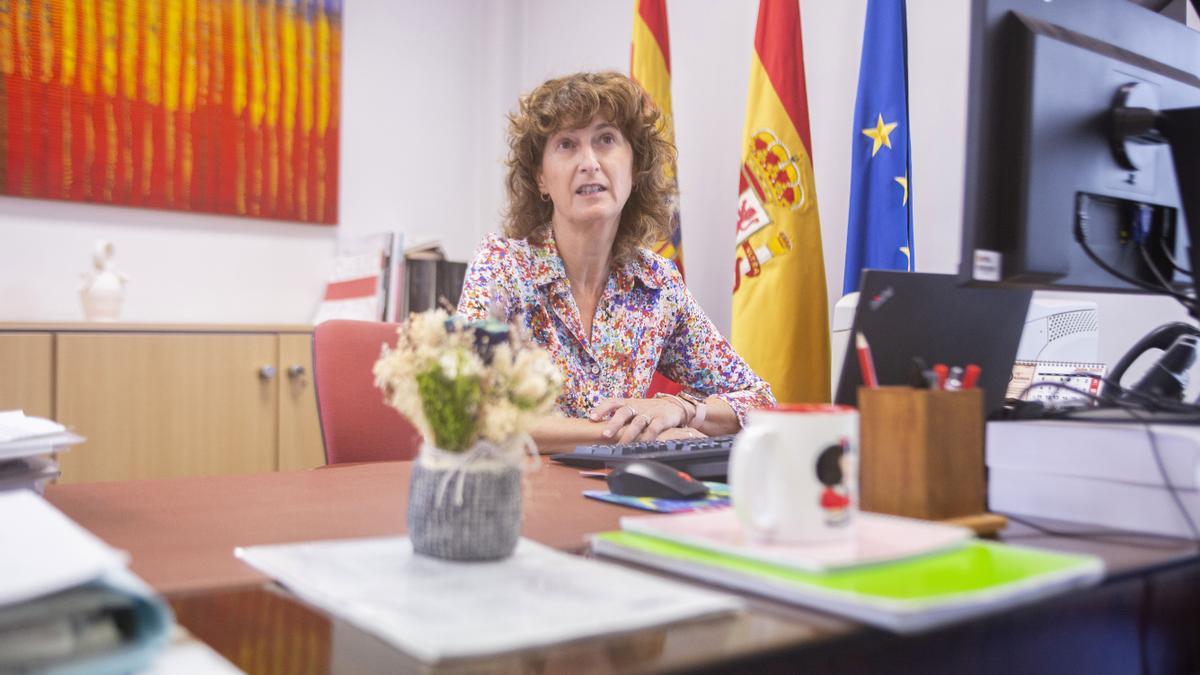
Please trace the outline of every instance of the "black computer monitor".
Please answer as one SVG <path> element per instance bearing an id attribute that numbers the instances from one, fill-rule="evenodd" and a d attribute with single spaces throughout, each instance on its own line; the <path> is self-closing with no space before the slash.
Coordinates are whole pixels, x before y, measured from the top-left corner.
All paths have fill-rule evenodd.
<path id="1" fill-rule="evenodd" d="M 1200 269 L 1200 250 L 1190 251 L 1187 225 L 1200 230 L 1200 142 L 1200 35 L 1179 22 L 1128 0 L 975 0 L 972 8 L 966 181 L 960 278 L 969 283 L 1089 291 L 1185 291 L 1193 281 L 1182 269 Z M 1124 109 L 1115 119 L 1114 107 Z"/>

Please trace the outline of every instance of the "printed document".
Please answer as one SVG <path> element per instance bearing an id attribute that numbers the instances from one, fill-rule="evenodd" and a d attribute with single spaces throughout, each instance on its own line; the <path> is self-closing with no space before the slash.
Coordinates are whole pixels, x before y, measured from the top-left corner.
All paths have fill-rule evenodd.
<path id="1" fill-rule="evenodd" d="M 300 597 L 376 635 L 423 661 L 483 655 L 546 645 L 579 638 L 635 629 L 737 610 L 743 602 L 735 596 L 697 588 L 608 563 L 563 553 L 522 538 L 513 556 L 497 562 L 451 562 L 415 555 L 406 536 L 261 546 L 236 549 L 238 557 L 287 586 Z"/>

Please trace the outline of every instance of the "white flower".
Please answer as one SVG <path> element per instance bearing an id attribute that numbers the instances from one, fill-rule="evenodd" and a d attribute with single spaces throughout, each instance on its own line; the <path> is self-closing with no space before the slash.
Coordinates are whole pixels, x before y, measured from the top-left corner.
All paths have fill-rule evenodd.
<path id="1" fill-rule="evenodd" d="M 452 380 L 457 379 L 459 372 L 459 367 L 460 355 L 456 353 L 450 352 L 442 355 L 438 360 L 438 365 L 441 372 L 446 378 Z"/>
<path id="2" fill-rule="evenodd" d="M 479 377 L 485 368 L 482 360 L 475 354 L 459 348 L 442 354 L 437 360 L 438 367 L 443 375 L 448 379 L 453 380 L 460 378 Z"/>
<path id="3" fill-rule="evenodd" d="M 512 390 L 514 396 L 518 401 L 533 405 L 538 402 L 546 395 L 549 384 L 546 378 L 539 373 L 534 372 L 530 369 L 518 375 Z"/>
<path id="4" fill-rule="evenodd" d="M 434 406 L 443 416 L 449 404 L 461 407 L 453 413 L 470 422 L 471 436 L 454 442 L 467 441 L 466 448 L 483 439 L 502 447 L 525 447 L 515 439 L 523 438 L 528 429 L 552 409 L 563 378 L 548 353 L 536 346 L 519 326 L 510 327 L 509 339 L 492 346 L 490 361 L 485 364 L 476 349 L 475 327 L 460 319 L 447 331 L 448 314 L 439 310 L 413 315 L 399 331 L 395 349 L 383 348 L 373 370 L 376 385 L 383 390 L 385 402 L 405 415 L 428 440 L 445 433 L 446 429 L 434 429 L 425 413 L 425 405 Z M 436 400 L 423 401 L 418 376 L 436 373 L 460 386 L 440 389 Z M 479 391 L 467 401 L 454 398 L 467 382 Z"/>
<path id="5" fill-rule="evenodd" d="M 480 426 L 480 430 L 483 437 L 493 442 L 502 443 L 508 440 L 522 429 L 520 411 L 514 406 L 505 402 L 498 402 L 493 405 L 484 408 Z"/>
<path id="6" fill-rule="evenodd" d="M 445 323 L 449 315 L 443 310 L 435 310 L 419 314 L 415 314 L 410 317 L 408 331 L 411 341 L 416 348 L 431 348 L 439 346 L 446 342 L 447 334 L 445 327 Z"/>

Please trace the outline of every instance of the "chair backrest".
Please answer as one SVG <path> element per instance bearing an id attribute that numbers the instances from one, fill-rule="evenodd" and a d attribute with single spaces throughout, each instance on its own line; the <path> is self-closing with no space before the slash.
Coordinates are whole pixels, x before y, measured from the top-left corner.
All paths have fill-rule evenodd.
<path id="1" fill-rule="evenodd" d="M 395 346 L 397 324 L 365 321 L 331 320 L 316 326 L 313 337 L 314 378 L 320 422 L 327 464 L 354 462 L 410 459 L 416 456 L 421 443 L 421 435 L 404 416 L 383 402 L 383 392 L 375 386 L 372 368 L 384 343 Z"/>

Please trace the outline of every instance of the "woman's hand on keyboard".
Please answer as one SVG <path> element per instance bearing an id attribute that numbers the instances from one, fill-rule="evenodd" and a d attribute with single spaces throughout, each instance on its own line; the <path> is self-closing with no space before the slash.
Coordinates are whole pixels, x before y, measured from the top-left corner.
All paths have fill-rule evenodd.
<path id="1" fill-rule="evenodd" d="M 658 435 L 657 440 L 682 440 L 700 438 L 704 438 L 708 436 L 704 433 L 690 427 L 673 427 L 664 431 Z"/>
<path id="2" fill-rule="evenodd" d="M 602 400 L 590 413 L 589 418 L 596 422 L 608 420 L 602 433 L 604 437 L 619 443 L 628 443 L 640 440 L 653 440 L 661 437 L 664 432 L 685 425 L 687 421 L 683 408 L 668 399 L 619 399 L 615 398 Z"/>

